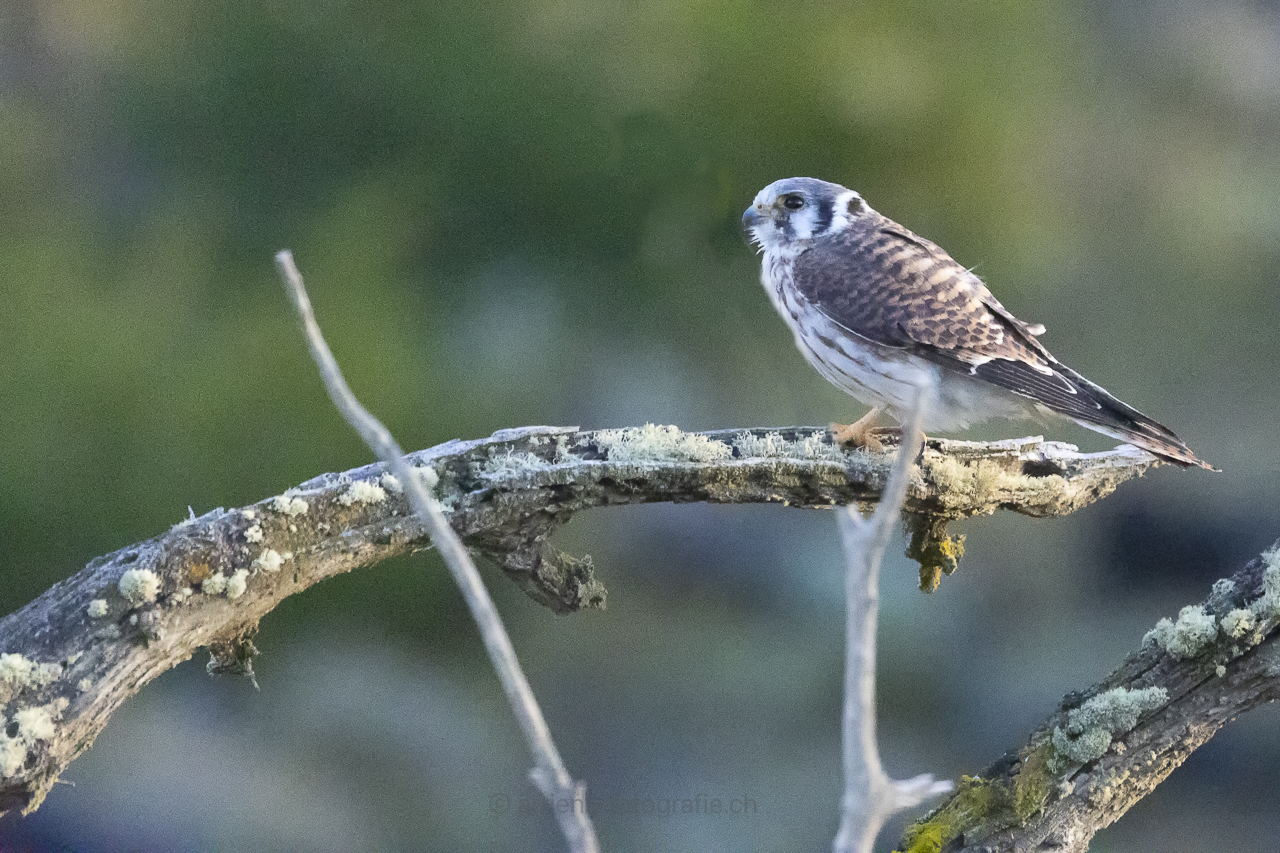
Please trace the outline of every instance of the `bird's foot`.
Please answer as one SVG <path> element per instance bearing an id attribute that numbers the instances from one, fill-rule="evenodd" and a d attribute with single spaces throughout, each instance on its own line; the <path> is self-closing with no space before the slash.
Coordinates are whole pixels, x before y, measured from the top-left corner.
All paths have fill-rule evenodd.
<path id="1" fill-rule="evenodd" d="M 872 409 L 854 423 L 845 425 L 834 423 L 830 424 L 833 440 L 836 444 L 847 445 L 857 448 L 861 447 L 873 452 L 883 452 L 885 446 L 876 433 L 883 433 L 887 431 L 875 428 L 874 424 L 881 410 L 877 407 Z"/>

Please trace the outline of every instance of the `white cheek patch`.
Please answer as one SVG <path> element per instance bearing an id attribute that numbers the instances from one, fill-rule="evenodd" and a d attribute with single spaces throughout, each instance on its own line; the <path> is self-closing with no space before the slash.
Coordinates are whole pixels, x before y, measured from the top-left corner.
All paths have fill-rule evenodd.
<path id="1" fill-rule="evenodd" d="M 858 208 L 863 207 L 861 196 L 854 190 L 845 190 L 835 198 L 831 227 L 832 231 L 838 231 L 848 226 L 853 219 L 849 214 L 850 203 L 856 198 L 859 203 Z"/>

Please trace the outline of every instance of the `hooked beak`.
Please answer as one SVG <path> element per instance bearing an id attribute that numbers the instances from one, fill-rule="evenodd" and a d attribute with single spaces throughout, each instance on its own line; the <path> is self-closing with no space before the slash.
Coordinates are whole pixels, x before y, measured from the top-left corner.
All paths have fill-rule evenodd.
<path id="1" fill-rule="evenodd" d="M 754 228 L 763 222 L 768 218 L 766 214 L 758 209 L 756 205 L 752 205 L 746 209 L 742 217 L 743 236 L 745 241 L 749 243 L 755 241 Z"/>

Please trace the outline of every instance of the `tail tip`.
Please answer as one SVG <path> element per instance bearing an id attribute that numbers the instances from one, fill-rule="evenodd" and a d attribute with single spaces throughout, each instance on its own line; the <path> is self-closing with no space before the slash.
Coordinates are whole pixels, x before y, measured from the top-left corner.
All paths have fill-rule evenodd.
<path id="1" fill-rule="evenodd" d="M 1155 455 L 1164 460 L 1185 468 L 1197 467 L 1220 474 L 1222 470 L 1215 467 L 1211 464 L 1197 457 L 1194 453 L 1184 446 L 1173 452 L 1159 450 L 1155 451 Z"/>

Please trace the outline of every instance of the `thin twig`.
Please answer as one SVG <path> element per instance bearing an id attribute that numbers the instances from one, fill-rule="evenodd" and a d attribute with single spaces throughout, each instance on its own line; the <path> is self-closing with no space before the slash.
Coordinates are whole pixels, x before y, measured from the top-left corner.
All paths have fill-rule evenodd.
<path id="1" fill-rule="evenodd" d="M 498 613 L 467 550 L 448 523 L 438 502 L 431 496 L 418 473 L 410 465 L 389 431 L 361 405 L 348 387 L 316 321 L 301 276 L 289 251 L 281 251 L 275 256 L 278 268 L 302 321 L 310 349 L 333 403 L 380 459 L 385 462 L 402 485 L 414 509 L 428 529 L 432 542 L 444 559 L 468 605 L 514 713 L 529 744 L 535 763 L 531 778 L 551 804 L 572 853 L 598 853 L 599 845 L 591 819 L 586 812 L 585 785 L 572 779 L 564 765 Z M 569 803 L 567 808 L 556 807 L 561 803 Z"/>
<path id="2" fill-rule="evenodd" d="M 906 496 L 912 468 L 923 447 L 922 423 L 932 389 L 931 383 L 919 386 L 911 414 L 903 425 L 903 440 L 875 514 L 864 520 L 853 502 L 838 514 L 846 559 L 846 597 L 847 601 L 845 699 L 843 718 L 843 743 L 845 784 L 840 827 L 833 845 L 834 853 L 869 853 L 884 822 L 896 812 L 952 790 L 950 781 L 936 781 L 928 774 L 903 781 L 892 780 L 884 772 L 879 759 L 875 723 L 875 674 L 879 568 Z"/>

